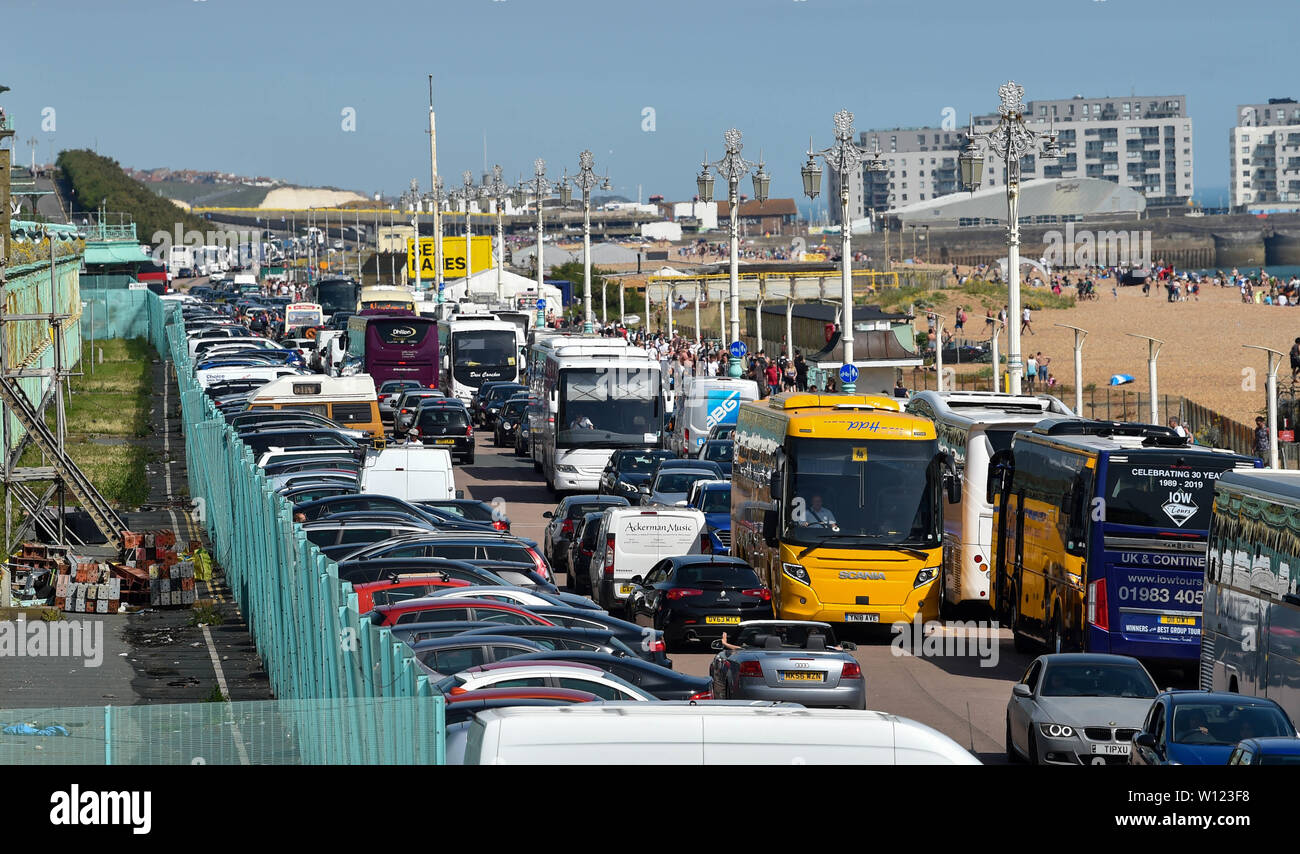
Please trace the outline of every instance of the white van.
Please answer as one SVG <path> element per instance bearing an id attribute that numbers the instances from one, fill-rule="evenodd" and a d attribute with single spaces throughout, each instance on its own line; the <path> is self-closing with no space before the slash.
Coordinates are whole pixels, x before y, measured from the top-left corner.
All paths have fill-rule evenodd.
<path id="1" fill-rule="evenodd" d="M 393 496 L 409 503 L 453 499 L 457 497 L 449 449 L 413 444 L 392 446 L 380 451 L 369 454 L 361 474 L 361 492 Z"/>
<path id="2" fill-rule="evenodd" d="M 701 533 L 705 526 L 705 516 L 701 511 L 689 508 L 667 508 L 616 507 L 606 511 L 601 520 L 596 541 L 596 555 L 590 562 L 590 589 L 601 606 L 612 612 L 632 591 L 631 579 L 638 574 L 644 576 L 653 565 L 667 557 L 701 553 Z"/>
<path id="3" fill-rule="evenodd" d="M 675 401 L 672 432 L 668 437 L 668 448 L 681 456 L 692 456 L 704 442 L 711 427 L 717 424 L 732 424 L 736 422 L 740 406 L 744 402 L 758 399 L 758 385 L 754 380 L 726 377 L 687 377 Z"/>
<path id="4" fill-rule="evenodd" d="M 196 371 L 195 376 L 200 388 L 205 389 L 209 386 L 220 382 L 247 379 L 269 381 L 282 377 L 300 375 L 304 372 L 292 367 L 281 365 L 270 365 L 266 366 L 239 366 L 217 367 Z"/>
<path id="5" fill-rule="evenodd" d="M 946 735 L 910 719 L 875 711 L 813 710 L 787 704 L 707 701 L 694 703 L 680 702 L 623 702 L 581 703 L 565 706 L 489 709 L 477 714 L 466 736 L 463 764 L 723 765 L 751 764 L 979 765 L 978 760 Z"/>

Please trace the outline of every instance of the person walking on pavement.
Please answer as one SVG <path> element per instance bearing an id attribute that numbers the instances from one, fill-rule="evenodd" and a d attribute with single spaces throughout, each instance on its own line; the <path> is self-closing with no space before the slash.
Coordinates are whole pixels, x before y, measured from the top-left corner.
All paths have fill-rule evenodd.
<path id="1" fill-rule="evenodd" d="M 1021 332 L 1022 334 L 1027 330 L 1032 335 L 1034 334 L 1031 323 L 1031 309 L 1027 306 L 1022 309 L 1022 319 Z"/>
<path id="2" fill-rule="evenodd" d="M 1257 416 L 1255 420 L 1254 438 L 1254 442 L 1251 453 L 1263 463 L 1270 452 L 1270 436 L 1268 428 L 1265 425 L 1265 419 L 1261 416 Z"/>

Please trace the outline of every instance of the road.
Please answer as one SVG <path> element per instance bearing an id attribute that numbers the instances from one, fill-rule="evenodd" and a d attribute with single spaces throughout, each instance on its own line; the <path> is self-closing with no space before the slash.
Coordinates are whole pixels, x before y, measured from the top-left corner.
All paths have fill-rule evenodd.
<path id="1" fill-rule="evenodd" d="M 1032 657 L 1014 652 L 1009 631 L 987 627 L 968 630 L 986 655 L 901 655 L 901 644 L 890 631 L 855 628 L 841 637 L 858 643 L 857 657 L 867 680 L 869 707 L 918 720 L 941 731 L 975 753 L 983 762 L 1004 762 L 1004 715 L 1012 684 L 1022 676 Z M 465 490 L 467 496 L 484 501 L 502 498 L 514 534 L 541 542 L 546 521 L 541 515 L 558 503 L 526 458 L 516 459 L 510 450 L 492 448 L 490 432 L 477 433 L 476 465 L 457 466 L 457 487 Z M 713 652 L 705 648 L 699 653 L 672 653 L 675 670 L 706 676 Z M 940 632 L 956 641 L 957 627 L 944 627 Z"/>

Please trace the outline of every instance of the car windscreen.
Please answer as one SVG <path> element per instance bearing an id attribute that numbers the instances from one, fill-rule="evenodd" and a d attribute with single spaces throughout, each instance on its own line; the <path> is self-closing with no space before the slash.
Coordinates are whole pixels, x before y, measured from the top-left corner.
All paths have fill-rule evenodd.
<path id="1" fill-rule="evenodd" d="M 719 488 L 706 490 L 701 508 L 704 513 L 718 513 L 731 512 L 730 489 Z"/>
<path id="2" fill-rule="evenodd" d="M 803 649 L 807 647 L 810 634 L 824 637 L 826 647 L 834 646 L 836 642 L 833 630 L 829 626 L 812 624 L 804 625 L 770 624 L 762 624 L 755 626 L 747 626 L 741 629 L 738 642 L 741 646 L 763 648 L 767 637 L 772 636 L 780 638 L 783 648 L 792 648 Z"/>
<path id="3" fill-rule="evenodd" d="M 618 470 L 623 473 L 639 473 L 652 471 L 659 461 L 672 458 L 671 454 L 667 453 L 659 454 L 650 453 L 646 454 L 623 454 L 618 465 Z"/>
<path id="4" fill-rule="evenodd" d="M 575 502 L 569 505 L 566 515 L 567 518 L 574 519 L 592 513 L 598 513 L 615 506 L 626 506 L 626 502 L 591 502 L 583 503 Z"/>
<path id="5" fill-rule="evenodd" d="M 1226 702 L 1186 702 L 1175 704 L 1172 720 L 1172 742 L 1191 745 L 1231 745 L 1246 739 L 1294 735 L 1294 731 L 1284 713 L 1272 706 Z"/>
<path id="6" fill-rule="evenodd" d="M 423 431 L 438 433 L 459 432 L 464 432 L 468 426 L 468 420 L 464 411 L 458 407 L 449 407 L 438 406 L 436 407 L 422 408 L 419 413 L 418 427 Z"/>
<path id="7" fill-rule="evenodd" d="M 706 445 L 703 459 L 716 462 L 731 462 L 733 458 L 734 447 L 733 443 L 711 442 Z"/>
<path id="8" fill-rule="evenodd" d="M 1109 663 L 1050 663 L 1042 679 L 1041 695 L 1045 697 L 1117 697 L 1151 699 L 1157 695 L 1158 691 L 1148 674 L 1138 665 Z"/>
<path id="9" fill-rule="evenodd" d="M 1214 484 L 1222 473 L 1233 469 L 1237 460 L 1223 455 L 1159 453 L 1114 455 L 1108 460 L 1103 509 L 1106 522 L 1165 529 L 1203 530 L 1209 527 L 1214 494 Z"/>
<path id="10" fill-rule="evenodd" d="M 705 479 L 711 479 L 715 476 L 711 473 L 695 472 L 672 472 L 661 473 L 655 484 L 654 491 L 659 493 L 668 494 L 686 493 L 689 489 L 691 484 L 698 480 Z"/>
<path id="11" fill-rule="evenodd" d="M 743 565 L 729 564 L 698 563 L 680 566 L 671 577 L 678 586 L 706 585 L 751 588 L 761 587 L 761 582 L 752 568 Z"/>

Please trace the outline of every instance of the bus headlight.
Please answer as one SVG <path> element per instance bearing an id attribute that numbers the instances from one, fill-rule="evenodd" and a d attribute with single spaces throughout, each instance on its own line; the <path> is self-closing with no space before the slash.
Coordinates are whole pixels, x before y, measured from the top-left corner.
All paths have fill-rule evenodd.
<path id="1" fill-rule="evenodd" d="M 914 589 L 929 583 L 937 577 L 939 566 L 924 568 L 918 572 L 914 584 Z"/>
<path id="2" fill-rule="evenodd" d="M 556 464 L 556 471 L 571 474 L 577 474 L 579 469 L 575 466 L 567 464 Z"/>
<path id="3" fill-rule="evenodd" d="M 811 586 L 811 579 L 806 569 L 799 564 L 791 563 L 782 563 L 783 573 L 793 579 L 807 586 Z"/>

